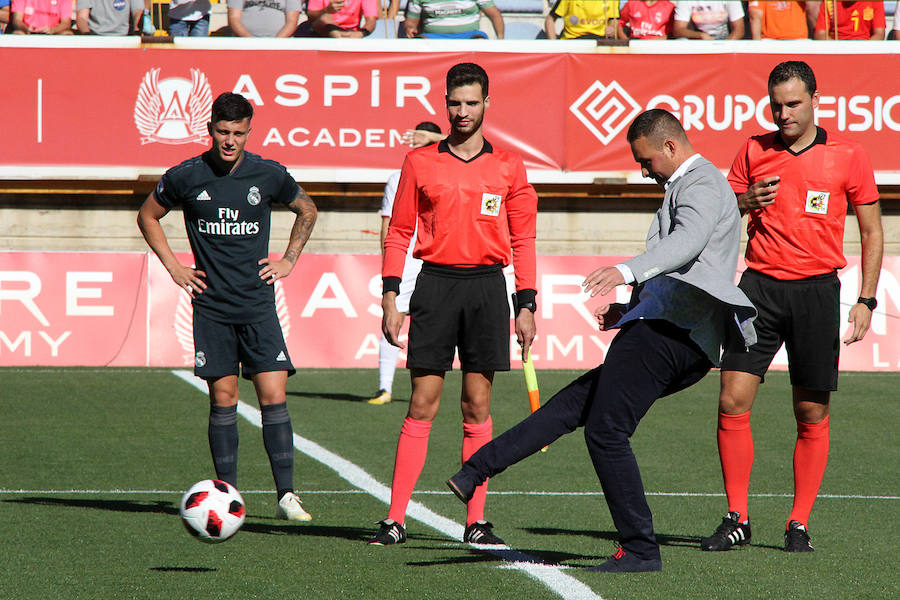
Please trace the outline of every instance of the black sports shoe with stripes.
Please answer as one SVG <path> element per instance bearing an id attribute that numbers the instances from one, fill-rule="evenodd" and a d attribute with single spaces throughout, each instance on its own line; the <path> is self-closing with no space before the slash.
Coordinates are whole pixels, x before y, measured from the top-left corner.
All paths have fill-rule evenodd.
<path id="1" fill-rule="evenodd" d="M 749 543 L 751 539 L 751 530 L 749 522 L 745 524 L 739 522 L 740 517 L 740 513 L 734 512 L 729 512 L 723 519 L 721 524 L 716 529 L 712 536 L 700 539 L 700 546 L 702 551 L 726 551 L 735 546 L 741 546 Z"/>
<path id="2" fill-rule="evenodd" d="M 493 524 L 484 520 L 480 520 L 466 527 L 462 540 L 468 543 L 490 545 L 503 545 L 504 541 L 495 535 L 492 530 Z"/>
<path id="3" fill-rule="evenodd" d="M 400 524 L 390 519 L 386 519 L 379 522 L 381 526 L 380 530 L 368 541 L 369 545 L 387 545 L 400 544 L 405 542 L 407 538 L 405 528 Z"/>
<path id="4" fill-rule="evenodd" d="M 789 524 L 784 536 L 785 540 L 785 545 L 784 550 L 787 552 L 813 552 L 814 548 L 811 545 L 809 536 L 805 526 L 793 519 Z"/>

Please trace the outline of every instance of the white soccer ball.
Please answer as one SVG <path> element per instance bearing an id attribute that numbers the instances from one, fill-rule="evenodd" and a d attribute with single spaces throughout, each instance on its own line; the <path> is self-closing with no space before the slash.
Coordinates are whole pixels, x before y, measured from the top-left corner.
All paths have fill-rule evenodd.
<path id="1" fill-rule="evenodd" d="M 206 543 L 219 543 L 228 540 L 238 531 L 244 522 L 245 514 L 244 502 L 237 489 L 225 481 L 209 479 L 194 484 L 183 496 L 180 506 L 180 516 L 185 527 L 191 535 Z"/>

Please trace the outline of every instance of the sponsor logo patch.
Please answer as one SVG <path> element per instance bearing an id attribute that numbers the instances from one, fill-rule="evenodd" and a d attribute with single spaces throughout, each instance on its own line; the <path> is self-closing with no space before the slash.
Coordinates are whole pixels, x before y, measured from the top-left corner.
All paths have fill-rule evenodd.
<path id="1" fill-rule="evenodd" d="M 197 201 L 207 201 L 211 199 L 211 197 L 207 191 L 203 190 L 196 198 Z"/>
<path id="2" fill-rule="evenodd" d="M 805 207 L 805 212 L 816 214 L 827 214 L 830 194 L 829 192 L 824 192 L 809 190 L 807 193 Z"/>
<path id="3" fill-rule="evenodd" d="M 483 193 L 482 197 L 481 212 L 482 215 L 495 216 L 499 216 L 502 198 L 500 195 L 487 193 Z"/>

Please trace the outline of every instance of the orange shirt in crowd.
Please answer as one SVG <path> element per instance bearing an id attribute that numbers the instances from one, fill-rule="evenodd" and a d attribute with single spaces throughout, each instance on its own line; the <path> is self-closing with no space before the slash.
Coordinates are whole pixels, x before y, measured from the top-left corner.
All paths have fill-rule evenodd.
<path id="1" fill-rule="evenodd" d="M 748 3 L 748 12 L 756 11 L 761 13 L 761 37 L 767 39 L 804 39 L 809 37 L 807 23 L 805 2 L 794 0 L 779 1 L 755 0 Z"/>

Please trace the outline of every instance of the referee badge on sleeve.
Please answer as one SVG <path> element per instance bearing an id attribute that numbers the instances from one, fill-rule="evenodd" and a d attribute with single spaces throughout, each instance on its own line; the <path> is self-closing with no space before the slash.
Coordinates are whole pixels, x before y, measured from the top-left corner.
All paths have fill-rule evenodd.
<path id="1" fill-rule="evenodd" d="M 499 215 L 502 198 L 500 195 L 488 193 L 482 193 L 481 213 L 482 215 L 495 216 L 495 217 Z"/>
<path id="2" fill-rule="evenodd" d="M 805 208 L 805 212 L 816 214 L 827 214 L 830 193 L 810 190 L 807 191 Z"/>

